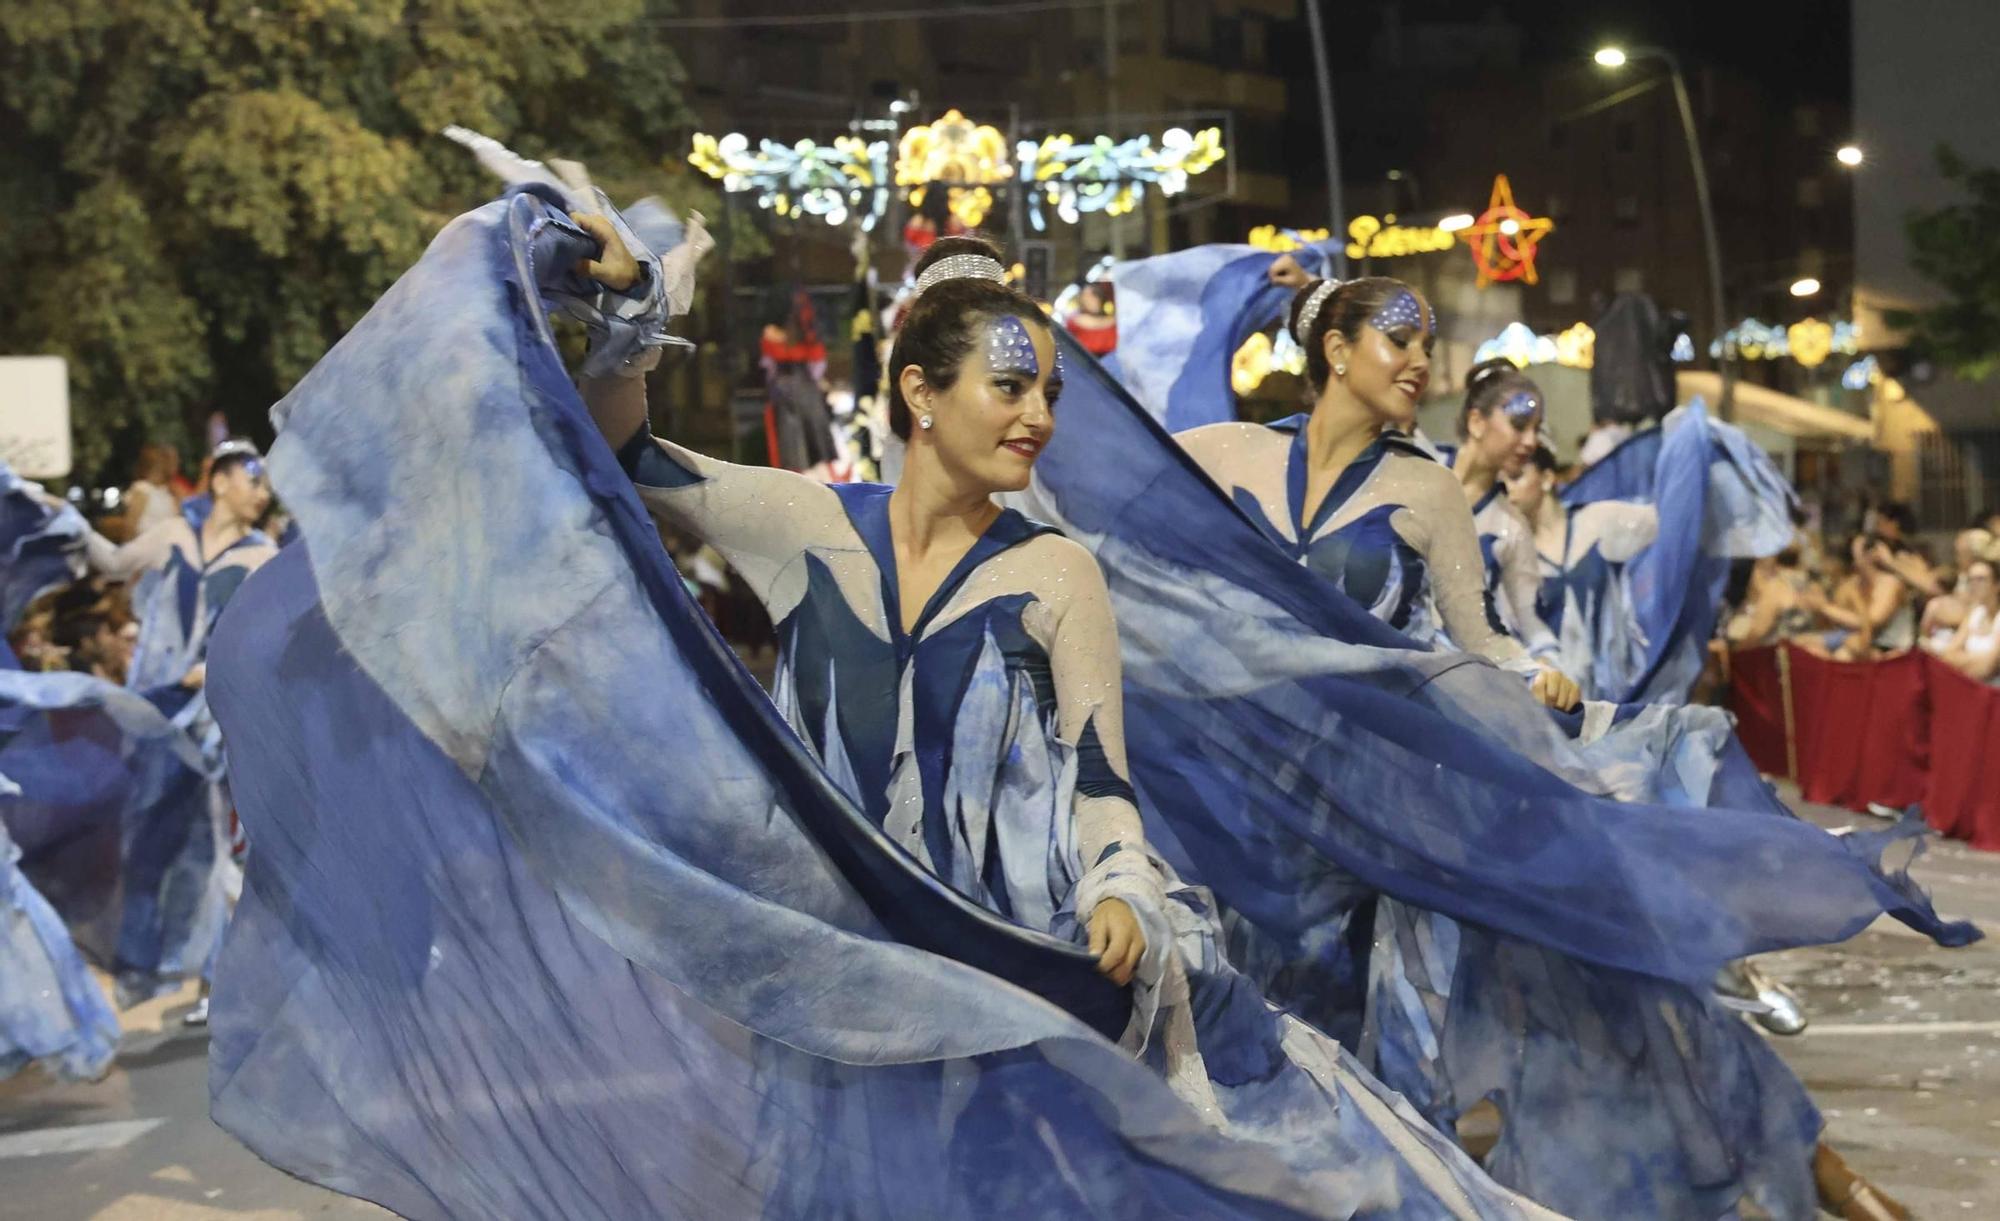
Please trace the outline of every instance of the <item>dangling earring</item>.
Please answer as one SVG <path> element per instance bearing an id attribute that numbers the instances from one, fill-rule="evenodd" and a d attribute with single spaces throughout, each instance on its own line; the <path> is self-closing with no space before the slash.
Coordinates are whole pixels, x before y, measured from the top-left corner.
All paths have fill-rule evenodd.
<path id="1" fill-rule="evenodd" d="M 932 415 L 928 412 L 919 417 L 918 423 L 920 428 L 926 430 L 932 429 L 934 423 Z"/>

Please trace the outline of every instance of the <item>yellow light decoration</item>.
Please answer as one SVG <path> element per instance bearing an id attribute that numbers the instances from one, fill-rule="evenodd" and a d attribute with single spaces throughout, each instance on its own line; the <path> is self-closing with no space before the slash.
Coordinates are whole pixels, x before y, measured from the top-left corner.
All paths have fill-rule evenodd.
<path id="1" fill-rule="evenodd" d="M 1833 327 L 1822 319 L 1808 318 L 1790 326 L 1786 333 L 1791 356 L 1802 366 L 1810 369 L 1822 364 L 1832 352 L 1834 335 Z"/>
<path id="2" fill-rule="evenodd" d="M 1588 369 L 1594 365 L 1594 331 L 1587 323 L 1579 322 L 1556 335 L 1555 340 L 1558 363 L 1568 367 Z"/>
<path id="3" fill-rule="evenodd" d="M 1436 227 L 1409 227 L 1384 223 L 1383 219 L 1372 216 L 1359 216 L 1349 221 L 1347 253 L 1348 258 L 1394 258 L 1449 250 L 1455 247 L 1457 240 L 1452 233 Z"/>
<path id="4" fill-rule="evenodd" d="M 697 133 L 693 136 L 691 149 L 688 160 L 692 167 L 712 177 L 721 179 L 730 171 L 720 155 L 716 136 L 705 133 Z"/>
<path id="5" fill-rule="evenodd" d="M 1254 392 L 1271 372 L 1273 349 L 1269 336 L 1260 331 L 1250 335 L 1232 358 L 1231 373 L 1232 388 L 1238 395 L 1248 395 Z"/>
<path id="6" fill-rule="evenodd" d="M 913 188 L 929 183 L 946 183 L 956 186 L 985 186 L 1010 180 L 1015 172 L 1003 134 L 990 125 L 975 124 L 954 108 L 930 125 L 910 129 L 901 137 L 895 169 L 896 184 Z"/>
<path id="7" fill-rule="evenodd" d="M 1261 250 L 1276 253 L 1285 253 L 1295 251 L 1309 245 L 1325 241 L 1330 235 L 1330 229 L 1316 229 L 1289 231 L 1274 225 L 1263 225 L 1253 229 L 1248 236 L 1248 244 Z"/>

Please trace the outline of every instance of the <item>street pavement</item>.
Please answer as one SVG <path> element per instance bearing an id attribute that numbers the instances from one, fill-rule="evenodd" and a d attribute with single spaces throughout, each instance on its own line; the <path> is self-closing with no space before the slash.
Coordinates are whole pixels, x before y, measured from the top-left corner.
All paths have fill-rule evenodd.
<path id="1" fill-rule="evenodd" d="M 1842 946 L 1780 953 L 1758 960 L 1769 973 L 1799 990 L 1813 1019 L 1805 1035 L 1773 1042 L 1806 1082 L 1826 1115 L 1829 1138 L 1853 1166 L 1908 1204 L 1919 1219 L 2000 1218 L 2000 906 L 2000 854 L 1978 853 L 1957 844 L 1935 842 L 1914 868 L 1947 914 L 1974 918 L 1996 932 L 1996 940 L 1949 952 L 1886 920 Z M 384 1210 L 304 1184 L 263 1164 L 207 1119 L 206 1037 L 178 1021 L 194 999 L 190 990 L 128 1012 L 120 1061 L 107 1080 L 93 1085 L 59 1085 L 32 1071 L 0 1085 L 0 1221 L 290 1221 L 303 1218 L 388 1217 Z M 1827 826 L 1880 824 L 1842 812 L 1808 807 L 1806 814 Z"/>

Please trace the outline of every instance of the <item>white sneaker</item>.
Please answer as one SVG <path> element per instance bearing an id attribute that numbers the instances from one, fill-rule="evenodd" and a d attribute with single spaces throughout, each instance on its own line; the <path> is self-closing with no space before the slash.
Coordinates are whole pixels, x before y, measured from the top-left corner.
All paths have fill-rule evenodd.
<path id="1" fill-rule="evenodd" d="M 209 997 L 203 994 L 189 1012 L 183 1016 L 182 1023 L 188 1027 L 205 1027 L 209 1020 Z"/>

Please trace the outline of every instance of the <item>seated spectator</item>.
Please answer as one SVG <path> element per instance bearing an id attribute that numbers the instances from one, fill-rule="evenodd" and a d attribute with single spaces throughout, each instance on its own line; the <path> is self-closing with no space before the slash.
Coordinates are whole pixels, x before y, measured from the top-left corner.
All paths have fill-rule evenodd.
<path id="1" fill-rule="evenodd" d="M 1965 568 L 1965 611 L 1963 620 L 1947 644 L 1934 650 L 1939 659 L 1969 677 L 1981 682 L 1992 682 L 2000 671 L 2000 574 L 1993 559 L 1981 557 L 1971 561 Z"/>
<path id="2" fill-rule="evenodd" d="M 1837 585 L 1831 598 L 1818 589 L 1808 589 L 1803 596 L 1804 608 L 1835 628 L 1815 645 L 1811 637 L 1800 642 L 1808 648 L 1843 661 L 1906 651 L 1915 645 L 1917 620 L 1911 588 L 1891 573 L 1888 565 L 1891 555 L 1889 541 L 1857 533 L 1843 549 L 1852 560 L 1849 575 Z"/>
<path id="3" fill-rule="evenodd" d="M 1981 526 L 1959 531 L 1954 540 L 1954 565 L 1948 581 L 1941 572 L 1937 581 L 1938 588 L 1924 608 L 1920 630 L 1925 640 L 1940 644 L 1948 640 L 1963 621 L 1967 609 L 1965 584 L 1968 567 L 1973 560 L 1992 553 L 1996 537 Z"/>
<path id="4" fill-rule="evenodd" d="M 1746 594 L 1737 613 L 1730 618 L 1725 633 L 1730 646 L 1742 648 L 1770 645 L 1809 632 L 1815 617 L 1806 600 L 1812 585 L 1802 566 L 1798 547 L 1791 547 L 1777 555 L 1754 560 Z"/>

